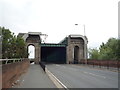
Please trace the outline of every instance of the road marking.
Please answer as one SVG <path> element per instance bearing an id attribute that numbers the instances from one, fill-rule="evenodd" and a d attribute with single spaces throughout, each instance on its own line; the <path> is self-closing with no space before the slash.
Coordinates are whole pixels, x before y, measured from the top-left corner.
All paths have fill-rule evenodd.
<path id="1" fill-rule="evenodd" d="M 67 90 L 69 90 L 60 80 L 56 77 L 46 68 L 46 70 L 49 74 L 48 75 L 53 77 L 60 85 L 63 85 L 61 86 Z M 56 84 L 56 83 L 55 82 L 55 84 Z"/>
<path id="2" fill-rule="evenodd" d="M 107 78 L 105 77 L 100 75 L 92 74 L 94 73 L 84 72 L 86 71 L 82 72 L 88 74 L 95 76 L 102 77 L 103 78 Z"/>
<path id="3" fill-rule="evenodd" d="M 101 78 L 106 78 L 106 77 L 99 75 L 94 74 L 92 73 L 88 73 L 94 76 L 103 77 Z"/>
<path id="4" fill-rule="evenodd" d="M 64 68 L 67 68 L 64 66 L 56 64 L 56 66 L 60 66 Z"/>
<path id="5" fill-rule="evenodd" d="M 63 66 L 61 67 L 65 68 L 67 67 Z"/>
<path id="6" fill-rule="evenodd" d="M 84 72 L 82 73 L 87 73 L 88 75 L 88 72 Z"/>
<path id="7" fill-rule="evenodd" d="M 59 65 L 55 64 L 57 65 L 55 66 L 61 66 Z"/>
<path id="8" fill-rule="evenodd" d="M 93 76 L 97 76 L 105 79 L 107 77 L 99 75 L 91 73 L 84 71 L 82 71 L 83 73 L 92 75 Z M 74 71 L 76 71 L 78 70 L 74 68 L 70 68 L 70 67 L 68 68 Z M 67 67 L 63 66 L 61 67 L 65 68 Z M 61 66 L 59 65 L 55 64 L 57 65 L 55 66 Z"/>

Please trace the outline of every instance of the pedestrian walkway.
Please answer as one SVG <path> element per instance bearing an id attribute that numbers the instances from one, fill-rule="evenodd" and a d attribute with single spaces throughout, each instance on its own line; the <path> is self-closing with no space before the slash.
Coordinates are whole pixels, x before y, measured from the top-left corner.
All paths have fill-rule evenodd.
<path id="1" fill-rule="evenodd" d="M 15 86 L 14 88 L 56 88 L 56 87 L 52 81 L 51 81 L 47 75 L 40 66 L 41 65 L 37 65 L 33 64 L 34 65 L 30 65 L 30 66 L 27 73 L 26 74 L 22 76 L 22 79 L 21 77 L 19 81 L 20 83 L 20 84 Z"/>

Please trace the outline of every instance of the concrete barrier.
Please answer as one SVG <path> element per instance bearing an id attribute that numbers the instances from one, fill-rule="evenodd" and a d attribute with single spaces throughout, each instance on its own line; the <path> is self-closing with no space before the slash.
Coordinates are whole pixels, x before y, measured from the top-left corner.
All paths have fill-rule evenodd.
<path id="1" fill-rule="evenodd" d="M 12 83 L 14 83 L 22 74 L 26 72 L 30 64 L 29 60 L 24 60 L 20 62 L 17 62 L 9 64 L 2 65 L 2 87 L 3 89 L 7 88 L 11 88 L 12 87 Z"/>

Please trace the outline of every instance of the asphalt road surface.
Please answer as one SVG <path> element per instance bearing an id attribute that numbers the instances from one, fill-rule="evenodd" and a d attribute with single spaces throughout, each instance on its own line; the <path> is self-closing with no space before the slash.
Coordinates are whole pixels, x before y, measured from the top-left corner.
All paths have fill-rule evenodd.
<path id="1" fill-rule="evenodd" d="M 82 66 L 62 64 L 49 64 L 51 65 L 47 65 L 48 70 L 55 76 L 68 88 L 118 88 L 118 72 L 109 71 L 107 70 L 103 70 L 91 68 L 86 67 Z"/>

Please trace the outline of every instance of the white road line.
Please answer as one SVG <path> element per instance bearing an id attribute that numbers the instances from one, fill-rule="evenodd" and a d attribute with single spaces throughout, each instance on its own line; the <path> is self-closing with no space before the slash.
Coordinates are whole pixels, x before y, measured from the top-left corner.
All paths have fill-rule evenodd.
<path id="1" fill-rule="evenodd" d="M 99 75 L 98 75 L 91 73 L 83 71 L 82 70 L 83 73 L 88 74 L 95 76 L 97 76 L 105 79 L 106 77 Z M 74 71 L 76 71 L 78 70 L 74 68 L 70 68 L 70 67 L 68 68 Z M 67 67 L 63 66 L 61 67 L 65 68 Z M 61 66 L 59 65 L 55 64 L 57 65 L 55 66 Z"/>
<path id="2" fill-rule="evenodd" d="M 100 75 L 92 74 L 94 73 L 84 72 L 86 71 L 82 72 L 88 74 L 95 76 L 102 77 L 103 78 L 107 78 L 105 77 Z"/>
<path id="3" fill-rule="evenodd" d="M 99 75 L 94 74 L 92 73 L 88 73 L 94 76 L 103 77 L 101 78 L 106 78 L 106 77 Z"/>
<path id="4" fill-rule="evenodd" d="M 67 67 L 63 66 L 61 67 L 65 68 Z"/>
<path id="5" fill-rule="evenodd" d="M 48 73 L 49 73 L 61 84 L 65 89 L 70 90 L 57 78 L 47 69 Z"/>
<path id="6" fill-rule="evenodd" d="M 59 65 L 55 64 L 57 65 L 55 66 L 61 66 Z"/>
<path id="7" fill-rule="evenodd" d="M 84 72 L 86 71 L 82 72 L 88 74 L 88 72 Z"/>

